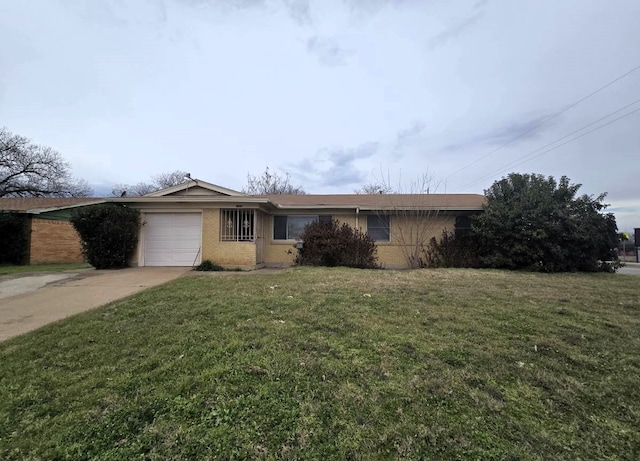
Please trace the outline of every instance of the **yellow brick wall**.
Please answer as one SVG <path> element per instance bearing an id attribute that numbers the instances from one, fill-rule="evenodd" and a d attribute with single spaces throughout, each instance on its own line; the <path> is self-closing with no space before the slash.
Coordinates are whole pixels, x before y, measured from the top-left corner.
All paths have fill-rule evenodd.
<path id="1" fill-rule="evenodd" d="M 220 265 L 233 266 L 241 266 L 254 267 L 256 264 L 256 244 L 253 242 L 226 242 L 220 240 L 220 209 L 204 209 L 202 217 L 203 221 L 202 228 L 202 261 L 208 259 Z"/>
<path id="2" fill-rule="evenodd" d="M 264 222 L 264 261 L 266 265 L 279 266 L 294 265 L 297 254 L 294 241 L 273 241 L 273 216 L 265 215 Z M 333 219 L 337 219 L 341 223 L 346 223 L 355 228 L 356 217 L 355 212 L 338 214 L 332 213 L 325 213 L 332 215 Z M 314 213 L 299 213 L 302 214 L 316 214 Z M 362 219 L 359 227 L 363 226 Z M 366 216 L 364 224 L 366 227 Z"/>
<path id="3" fill-rule="evenodd" d="M 390 242 L 377 242 L 377 249 L 378 262 L 382 267 L 389 268 L 404 268 L 408 267 L 407 255 L 413 255 L 417 243 L 422 242 L 426 245 L 433 236 L 439 239 L 444 229 L 454 230 L 455 222 L 455 216 L 441 214 L 437 216 L 415 216 L 411 217 L 403 216 L 391 215 Z M 366 231 L 367 216 L 360 220 Z M 421 254 L 419 250 L 416 253 Z"/>
<path id="4" fill-rule="evenodd" d="M 81 251 L 81 246 L 80 239 L 70 222 L 53 220 L 46 220 L 33 218 L 31 224 L 30 255 L 29 260 L 30 264 L 50 263 L 80 263 L 85 261 Z"/>
<path id="5" fill-rule="evenodd" d="M 453 229 L 455 222 L 455 216 L 440 215 L 419 217 L 391 216 L 391 242 L 377 242 L 377 249 L 378 263 L 387 268 L 408 268 L 407 254 L 413 254 L 411 245 L 421 241 L 426 244 L 434 235 L 438 240 L 444 228 Z M 273 216 L 265 216 L 264 235 L 265 244 L 264 253 L 264 260 L 267 265 L 293 265 L 297 254 L 293 241 L 273 241 Z M 333 218 L 356 228 L 356 216 L 354 211 L 353 213 L 333 214 Z M 359 229 L 365 233 L 367 229 L 367 214 L 360 214 L 357 219 Z"/>

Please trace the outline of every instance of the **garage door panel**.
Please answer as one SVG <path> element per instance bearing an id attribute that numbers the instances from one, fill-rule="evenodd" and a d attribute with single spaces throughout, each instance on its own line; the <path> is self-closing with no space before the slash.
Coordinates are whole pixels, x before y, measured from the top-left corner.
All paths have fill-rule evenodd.
<path id="1" fill-rule="evenodd" d="M 199 263 L 200 257 L 201 234 L 202 230 L 201 226 L 202 218 L 201 213 L 147 213 L 145 220 L 145 239 L 144 260 L 145 266 L 188 266 Z"/>

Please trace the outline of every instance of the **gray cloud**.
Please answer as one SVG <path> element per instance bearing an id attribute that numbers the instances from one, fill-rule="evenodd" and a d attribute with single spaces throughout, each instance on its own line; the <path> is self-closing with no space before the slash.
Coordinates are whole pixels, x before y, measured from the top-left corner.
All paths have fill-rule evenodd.
<path id="1" fill-rule="evenodd" d="M 406 4 L 411 3 L 412 0 L 343 0 L 344 3 L 349 6 L 352 12 L 357 13 L 374 14 L 384 7 L 388 5 L 399 6 Z"/>
<path id="2" fill-rule="evenodd" d="M 480 146 L 497 146 L 505 144 L 513 144 L 531 139 L 539 138 L 543 131 L 555 125 L 551 123 L 546 123 L 543 128 L 538 126 L 550 117 L 545 115 L 513 122 L 503 125 L 484 133 L 469 138 L 460 142 L 448 145 L 442 150 L 445 152 L 453 152 Z"/>
<path id="3" fill-rule="evenodd" d="M 445 45 L 464 33 L 478 22 L 484 14 L 480 11 L 454 24 L 438 34 L 430 38 L 427 43 L 428 48 L 432 50 Z"/>
<path id="4" fill-rule="evenodd" d="M 310 5 L 309 0 L 285 0 L 285 4 L 288 10 L 291 17 L 297 24 L 302 25 L 308 25 L 312 24 L 312 21 L 310 11 Z"/>
<path id="5" fill-rule="evenodd" d="M 179 2 L 191 5 L 197 6 L 207 4 L 225 9 L 240 9 L 245 8 L 260 7 L 265 6 L 265 0 L 178 0 Z"/>
<path id="6" fill-rule="evenodd" d="M 396 157 L 402 157 L 405 149 L 411 146 L 424 131 L 426 127 L 425 123 L 421 121 L 416 121 L 406 128 L 402 129 L 397 133 L 395 142 L 393 148 L 393 152 Z"/>
<path id="7" fill-rule="evenodd" d="M 314 35 L 307 40 L 306 47 L 309 53 L 317 57 L 320 62 L 321 63 L 328 66 L 338 66 L 346 64 L 346 59 L 352 53 L 340 47 L 340 46 L 335 39 L 327 37 L 321 37 Z"/>
<path id="8" fill-rule="evenodd" d="M 426 127 L 425 123 L 420 121 L 416 121 L 409 127 L 405 129 L 400 130 L 397 135 L 397 144 L 402 144 L 415 137 L 422 133 Z"/>
<path id="9" fill-rule="evenodd" d="M 375 142 L 365 143 L 353 148 L 346 148 L 340 147 L 320 149 L 313 158 L 307 158 L 292 166 L 297 173 L 296 176 L 303 177 L 306 181 L 314 183 L 319 186 L 334 187 L 357 185 L 364 183 L 366 179 L 366 174 L 358 169 L 354 163 L 357 160 L 370 158 L 379 151 L 379 144 Z"/>

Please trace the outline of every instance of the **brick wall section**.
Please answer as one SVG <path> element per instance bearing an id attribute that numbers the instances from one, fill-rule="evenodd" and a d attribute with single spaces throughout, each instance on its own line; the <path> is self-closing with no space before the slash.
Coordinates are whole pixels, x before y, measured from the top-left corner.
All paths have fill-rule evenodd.
<path id="1" fill-rule="evenodd" d="M 51 263 L 80 263 L 85 261 L 81 251 L 81 245 L 79 237 L 70 222 L 38 219 L 33 217 L 31 225 L 30 254 L 30 264 Z"/>
<path id="2" fill-rule="evenodd" d="M 264 254 L 264 261 L 267 266 L 289 266 L 294 264 L 297 254 L 294 241 L 281 241 L 273 240 L 273 216 L 265 216 L 264 225 L 264 239 L 265 243 Z M 355 212 L 348 214 L 338 214 L 332 213 L 333 219 L 337 219 L 340 223 L 346 223 L 355 228 L 356 219 Z M 361 230 L 366 225 L 366 216 L 363 223 L 361 215 L 359 225 Z M 314 211 L 305 214 L 313 214 L 318 213 Z"/>
<path id="3" fill-rule="evenodd" d="M 220 209 L 203 209 L 202 261 L 208 259 L 220 265 L 252 268 L 256 266 L 256 244 L 253 242 L 226 242 L 220 240 Z"/>
<path id="4" fill-rule="evenodd" d="M 408 268 L 407 257 L 403 248 L 404 245 L 412 245 L 422 240 L 426 245 L 433 236 L 439 241 L 444 229 L 453 230 L 455 225 L 455 216 L 442 214 L 441 215 L 431 216 L 409 217 L 391 215 L 390 242 L 377 242 L 377 248 L 378 264 L 385 268 Z M 366 216 L 360 220 L 366 231 Z"/>

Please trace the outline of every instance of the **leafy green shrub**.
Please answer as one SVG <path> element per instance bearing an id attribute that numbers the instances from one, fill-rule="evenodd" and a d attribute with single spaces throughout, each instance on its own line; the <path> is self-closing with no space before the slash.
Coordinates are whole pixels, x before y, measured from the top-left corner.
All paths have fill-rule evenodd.
<path id="1" fill-rule="evenodd" d="M 474 218 L 472 228 L 479 241 L 481 263 L 484 267 L 527 270 L 545 272 L 583 271 L 590 272 L 615 270 L 617 259 L 616 248 L 619 240 L 615 218 L 612 213 L 606 213 L 605 194 L 594 197 L 587 195 L 577 196 L 581 184 L 571 184 L 569 179 L 563 175 L 558 182 L 551 175 L 547 178 L 541 175 L 513 173 L 493 184 L 485 193 L 486 199 L 483 213 Z M 614 264 L 601 264 L 609 260 Z"/>
<path id="2" fill-rule="evenodd" d="M 6 212 L 0 212 L 0 263 L 21 264 L 26 263 L 28 253 L 29 239 L 29 220 L 28 216 L 16 213 Z"/>
<path id="3" fill-rule="evenodd" d="M 314 221 L 306 226 L 301 237 L 303 245 L 298 254 L 297 263 L 303 265 L 326 266 L 342 266 L 360 268 L 377 268 L 376 246 L 372 238 L 366 234 L 353 229 L 346 223 L 341 224 L 335 220 L 328 222 Z"/>
<path id="4" fill-rule="evenodd" d="M 476 238 L 469 232 L 459 233 L 451 232 L 444 229 L 439 241 L 433 236 L 424 252 L 425 256 L 423 267 L 470 267 L 475 268 L 479 266 L 479 262 L 477 252 Z"/>
<path id="5" fill-rule="evenodd" d="M 204 260 L 197 266 L 193 268 L 193 270 L 198 271 L 225 271 L 225 269 L 221 266 L 215 263 L 210 260 Z"/>
<path id="6" fill-rule="evenodd" d="M 138 210 L 115 204 L 103 204 L 79 208 L 73 211 L 70 221 L 81 238 L 83 252 L 88 262 L 97 269 L 106 269 L 127 267 L 127 262 L 136 248 L 140 226 L 140 219 Z"/>

